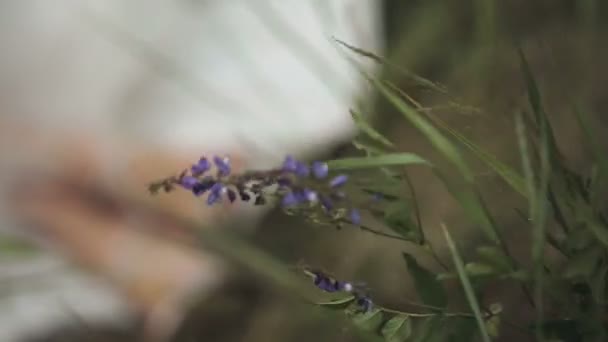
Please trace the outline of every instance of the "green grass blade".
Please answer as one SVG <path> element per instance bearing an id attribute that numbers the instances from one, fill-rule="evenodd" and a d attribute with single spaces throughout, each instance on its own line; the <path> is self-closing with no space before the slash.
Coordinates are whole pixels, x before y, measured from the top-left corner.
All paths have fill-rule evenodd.
<path id="1" fill-rule="evenodd" d="M 373 53 L 360 48 L 358 48 L 334 37 L 334 41 L 348 49 L 358 55 L 372 60 L 384 66 L 397 71 L 417 83 L 428 88 L 443 94 L 447 94 L 447 90 L 443 87 L 425 78 L 419 76 L 395 64 L 388 61 L 388 59 L 377 55 Z"/>
<path id="2" fill-rule="evenodd" d="M 483 342 L 490 342 L 491 340 L 476 296 L 469 278 L 465 270 L 465 266 L 454 242 L 450 234 L 445 225 L 442 224 L 441 227 L 443 232 L 455 266 L 463 287 L 465 295 L 477 322 L 481 337 Z"/>
<path id="3" fill-rule="evenodd" d="M 365 157 L 346 158 L 328 161 L 329 168 L 333 170 L 346 170 L 366 168 L 373 168 L 391 166 L 421 165 L 432 166 L 430 162 L 422 158 L 415 154 L 409 153 L 392 153 L 375 156 Z"/>
<path id="4" fill-rule="evenodd" d="M 536 190 L 534 175 L 531 161 L 528 149 L 528 143 L 526 133 L 525 125 L 523 121 L 522 114 L 518 113 L 515 117 L 515 124 L 520 154 L 522 161 L 522 167 L 524 172 L 526 189 L 529 206 L 528 217 L 533 216 L 535 211 L 534 204 L 535 206 Z"/>
<path id="5" fill-rule="evenodd" d="M 541 327 L 544 320 L 543 290 L 544 262 L 544 253 L 546 242 L 547 209 L 548 203 L 547 197 L 551 172 L 549 137 L 549 128 L 545 120 L 541 124 L 540 159 L 540 170 L 538 190 L 533 200 L 537 202 L 533 206 L 535 210 L 533 214 L 532 257 L 534 272 L 534 292 L 537 327 Z M 538 328 L 536 331 L 537 340 L 544 341 L 544 334 L 543 329 Z"/>
<path id="6" fill-rule="evenodd" d="M 460 133 L 450 127 L 442 120 L 434 116 L 429 116 L 434 123 L 447 132 L 473 153 L 476 157 L 482 161 L 501 177 L 509 185 L 517 192 L 525 197 L 528 195 L 526 188 L 525 179 L 516 170 L 505 164 L 473 142 Z"/>
<path id="7" fill-rule="evenodd" d="M 386 147 L 390 148 L 394 147 L 393 143 L 390 141 L 370 125 L 361 114 L 351 108 L 350 113 L 354 121 L 358 128 L 370 138 L 375 141 L 385 146 Z"/>
<path id="8" fill-rule="evenodd" d="M 426 119 L 412 107 L 404 101 L 392 90 L 387 87 L 378 80 L 368 76 L 368 78 L 372 83 L 403 116 L 428 138 L 432 145 L 451 162 L 452 162 L 462 176 L 466 179 L 468 183 L 474 183 L 473 174 L 458 151 L 452 143 L 446 138 Z"/>

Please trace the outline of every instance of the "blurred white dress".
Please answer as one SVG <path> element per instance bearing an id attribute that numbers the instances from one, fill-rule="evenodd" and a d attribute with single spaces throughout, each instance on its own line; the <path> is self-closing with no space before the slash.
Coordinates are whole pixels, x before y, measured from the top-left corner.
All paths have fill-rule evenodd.
<path id="1" fill-rule="evenodd" d="M 380 44 L 379 2 L 374 0 L 216 0 L 144 1 L 98 0 L 80 1 L 11 0 L 0 2 L 0 116 L 30 120 L 48 131 L 68 125 L 108 142 L 108 166 L 120 165 L 120 148 L 111 142 L 130 140 L 137 144 L 184 149 L 240 151 L 249 167 L 265 167 L 280 162 L 286 153 L 307 156 L 348 139 L 355 132 L 348 111 L 365 86 L 358 73 L 340 53 L 332 37 L 371 51 L 378 51 Z M 49 252 L 40 257 L 21 259 L 0 259 L 0 283 L 11 285 L 0 300 L 0 341 L 12 341 L 26 333 L 41 331 L 77 315 L 88 321 L 121 321 L 129 312 L 116 292 L 91 276 L 73 268 L 67 261 Z M 30 150 L 0 149 L 1 158 L 27 157 Z"/>

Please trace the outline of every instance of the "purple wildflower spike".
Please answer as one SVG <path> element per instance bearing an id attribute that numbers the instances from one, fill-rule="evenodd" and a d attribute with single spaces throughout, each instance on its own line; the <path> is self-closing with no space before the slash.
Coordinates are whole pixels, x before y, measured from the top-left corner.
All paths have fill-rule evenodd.
<path id="1" fill-rule="evenodd" d="M 361 223 L 361 217 L 360 213 L 358 209 L 352 208 L 349 214 L 350 221 L 355 225 L 360 225 Z"/>
<path id="2" fill-rule="evenodd" d="M 284 207 L 290 207 L 299 204 L 300 200 L 296 194 L 292 192 L 288 192 L 290 193 L 285 194 L 282 200 L 281 205 Z"/>
<path id="3" fill-rule="evenodd" d="M 326 196 L 321 195 L 320 197 L 319 195 L 319 199 L 322 206 L 326 211 L 331 211 L 333 208 L 333 204 L 331 200 Z"/>
<path id="4" fill-rule="evenodd" d="M 197 178 L 190 176 L 183 176 L 180 181 L 180 185 L 184 188 L 190 190 L 192 190 L 199 182 Z"/>
<path id="5" fill-rule="evenodd" d="M 297 168 L 298 163 L 296 159 L 293 156 L 289 155 L 285 158 L 285 159 L 282 166 L 282 170 L 286 172 L 295 172 Z"/>
<path id="6" fill-rule="evenodd" d="M 327 177 L 329 169 L 327 163 L 322 162 L 318 161 L 316 161 L 312 163 L 312 171 L 314 176 L 318 179 L 322 179 Z"/>
<path id="7" fill-rule="evenodd" d="M 304 189 L 302 192 L 302 196 L 305 201 L 311 202 L 315 202 L 318 200 L 318 196 L 316 192 L 309 189 Z"/>
<path id="8" fill-rule="evenodd" d="M 197 164 L 192 165 L 191 169 L 192 175 L 197 176 L 201 175 L 208 171 L 211 168 L 211 164 L 206 157 L 201 157 Z"/>
<path id="9" fill-rule="evenodd" d="M 211 206 L 221 200 L 221 196 L 225 191 L 226 193 L 226 189 L 224 185 L 218 182 L 213 185 L 210 190 L 210 193 L 207 199 L 207 203 L 210 207 Z"/>
<path id="10" fill-rule="evenodd" d="M 197 184 L 192 188 L 192 193 L 193 191 L 194 195 L 199 196 L 203 194 L 213 186 L 217 183 L 216 182 L 213 177 L 209 176 L 205 177 Z"/>
<path id="11" fill-rule="evenodd" d="M 347 182 L 348 178 L 348 176 L 344 174 L 340 174 L 342 175 L 339 175 L 330 180 L 329 185 L 330 187 L 334 188 L 339 187 L 343 185 Z"/>
<path id="12" fill-rule="evenodd" d="M 297 162 L 296 166 L 296 170 L 293 172 L 299 177 L 307 177 L 310 173 L 310 169 L 308 165 L 304 163 L 300 162 Z"/>
<path id="13" fill-rule="evenodd" d="M 227 176 L 231 173 L 230 159 L 227 157 L 222 158 L 218 156 L 214 156 L 213 161 L 214 159 L 214 163 L 218 169 L 218 172 L 220 176 Z"/>

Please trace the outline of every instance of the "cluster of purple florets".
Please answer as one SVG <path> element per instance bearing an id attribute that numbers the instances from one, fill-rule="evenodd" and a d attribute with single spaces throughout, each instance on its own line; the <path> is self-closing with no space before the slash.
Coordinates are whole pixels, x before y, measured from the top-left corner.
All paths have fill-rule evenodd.
<path id="1" fill-rule="evenodd" d="M 370 297 L 360 290 L 356 286 L 349 282 L 337 280 L 320 271 L 307 270 L 306 273 L 310 275 L 313 279 L 314 285 L 323 291 L 331 293 L 338 292 L 344 292 L 351 293 L 355 296 L 357 304 L 362 311 L 367 312 L 372 310 L 374 305 Z"/>
<path id="2" fill-rule="evenodd" d="M 267 203 L 267 196 L 278 197 L 281 205 L 285 210 L 320 208 L 331 217 L 335 216 L 337 209 L 344 213 L 341 218 L 347 217 L 349 222 L 359 226 L 361 222 L 361 216 L 358 209 L 348 205 L 347 196 L 342 190 L 349 177 L 345 174 L 338 174 L 330 177 L 330 170 L 328 164 L 320 161 L 316 161 L 310 164 L 297 160 L 292 156 L 287 156 L 280 168 L 263 171 L 250 171 L 238 174 L 233 174 L 231 169 L 230 158 L 215 156 L 210 160 L 206 157 L 202 157 L 199 161 L 176 177 L 171 177 L 150 185 L 150 190 L 155 193 L 160 188 L 170 191 L 176 185 L 188 190 L 196 196 L 206 195 L 206 203 L 210 206 L 226 200 L 231 203 L 239 199 L 245 202 L 249 202 L 253 199 L 254 205 L 262 205 Z M 214 165 L 216 170 L 215 174 L 210 174 Z"/>

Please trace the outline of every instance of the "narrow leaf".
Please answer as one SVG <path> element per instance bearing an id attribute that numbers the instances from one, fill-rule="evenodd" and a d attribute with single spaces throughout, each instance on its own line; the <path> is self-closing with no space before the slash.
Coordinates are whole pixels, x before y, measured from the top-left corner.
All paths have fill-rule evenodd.
<path id="1" fill-rule="evenodd" d="M 382 328 L 381 333 L 387 342 L 402 342 L 407 340 L 410 336 L 412 332 L 412 323 L 410 317 L 406 315 L 401 314 L 392 318 L 384 324 Z"/>
<path id="2" fill-rule="evenodd" d="M 374 309 L 370 311 L 363 313 L 356 313 L 353 318 L 353 323 L 362 330 L 369 331 L 378 332 L 384 320 L 382 311 L 378 309 Z"/>
<path id="3" fill-rule="evenodd" d="M 361 114 L 352 109 L 351 108 L 350 113 L 355 123 L 361 131 L 375 141 L 387 147 L 391 148 L 395 145 L 391 142 L 385 137 L 381 134 L 368 123 Z"/>
<path id="4" fill-rule="evenodd" d="M 469 278 L 466 273 L 463 261 L 449 232 L 443 223 L 442 228 L 447 244 L 452 256 L 455 266 L 464 289 L 467 300 L 475 316 L 482 339 L 485 342 L 490 342 L 491 340 L 476 296 Z"/>
<path id="5" fill-rule="evenodd" d="M 407 264 L 408 270 L 414 281 L 414 285 L 417 292 L 424 304 L 435 307 L 444 308 L 447 306 L 447 296 L 444 287 L 437 279 L 436 275 L 419 265 L 414 257 L 406 253 L 402 253 L 403 256 Z"/>
<path id="6" fill-rule="evenodd" d="M 331 170 L 343 170 L 367 168 L 374 168 L 386 166 L 424 165 L 429 166 L 432 164 L 431 163 L 416 155 L 411 153 L 392 153 L 369 157 L 362 157 L 338 159 L 327 162 Z"/>

